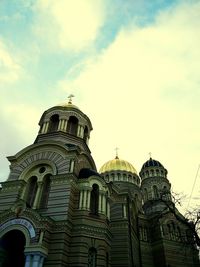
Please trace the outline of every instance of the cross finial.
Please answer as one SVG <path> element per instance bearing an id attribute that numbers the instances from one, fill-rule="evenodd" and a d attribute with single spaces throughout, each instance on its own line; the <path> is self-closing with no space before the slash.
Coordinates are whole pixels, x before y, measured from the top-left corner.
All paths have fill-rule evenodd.
<path id="1" fill-rule="evenodd" d="M 117 147 L 115 148 L 116 154 L 116 155 L 115 159 L 119 159 L 118 154 L 118 152 L 119 148 Z"/>
<path id="2" fill-rule="evenodd" d="M 149 154 L 150 160 L 152 157 L 152 153 L 150 151 Z"/>
<path id="3" fill-rule="evenodd" d="M 75 95 L 71 94 L 68 96 L 69 102 L 68 100 L 68 104 L 72 104 L 72 99 L 74 96 Z"/>

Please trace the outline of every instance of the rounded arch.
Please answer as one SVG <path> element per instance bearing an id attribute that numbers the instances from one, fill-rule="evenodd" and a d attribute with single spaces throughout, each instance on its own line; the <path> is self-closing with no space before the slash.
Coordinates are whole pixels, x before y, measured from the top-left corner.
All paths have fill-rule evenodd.
<path id="1" fill-rule="evenodd" d="M 32 237 L 33 239 L 35 236 L 36 235 L 34 226 L 28 221 L 26 219 L 22 219 L 24 221 L 20 221 L 29 225 L 29 230 L 25 225 L 18 223 L 19 222 L 17 221 L 21 219 L 14 219 L 13 220 L 9 221 L 8 221 L 3 224 L 2 225 L 0 231 L 0 239 L 7 233 L 13 230 L 17 230 L 22 232 L 24 234 L 25 238 L 25 245 L 26 247 L 30 245 L 30 241 Z M 15 220 L 16 223 L 14 225 L 12 221 Z"/>
<path id="2" fill-rule="evenodd" d="M 72 116 L 70 116 L 67 124 L 67 133 L 74 135 L 77 135 L 77 133 L 79 121 L 77 118 L 78 117 Z"/>
<path id="3" fill-rule="evenodd" d="M 50 119 L 49 123 L 48 132 L 54 132 L 58 130 L 59 120 L 59 115 L 57 114 L 55 114 L 51 116 Z"/>
<path id="4" fill-rule="evenodd" d="M 105 182 L 101 177 L 97 176 L 90 176 L 88 179 L 89 185 L 91 188 L 93 184 L 97 184 L 98 185 L 100 190 L 103 191 L 105 191 L 107 187 L 106 188 L 106 184 Z"/>
<path id="5" fill-rule="evenodd" d="M 21 231 L 17 229 L 14 229 L 9 231 L 2 236 L 0 240 L 1 257 L 3 260 L 3 266 L 11 266 L 20 267 L 24 266 L 25 262 L 24 250 L 26 242 L 26 240 L 25 236 L 22 231 Z"/>
<path id="6" fill-rule="evenodd" d="M 55 163 L 49 160 L 38 160 L 33 162 L 32 162 L 21 174 L 19 178 L 20 180 L 24 180 L 27 181 L 30 175 L 34 175 L 38 177 L 38 181 L 41 181 L 40 176 L 43 177 L 41 170 L 42 167 L 46 168 L 45 169 L 44 173 L 52 173 L 50 174 L 55 175 L 57 172 L 56 168 Z"/>
<path id="7" fill-rule="evenodd" d="M 39 205 L 39 208 L 47 208 L 48 201 L 51 185 L 51 174 L 47 174 L 43 177 L 43 181 L 42 192 L 41 197 Z"/>
<path id="8" fill-rule="evenodd" d="M 28 180 L 28 184 L 26 194 L 26 202 L 27 206 L 31 208 L 31 206 L 32 208 L 35 200 L 35 199 L 38 187 L 38 178 L 35 176 L 31 176 Z"/>
<path id="9" fill-rule="evenodd" d="M 53 173 L 53 175 L 60 174 L 62 174 L 68 172 L 68 164 L 66 157 L 66 153 L 68 153 L 68 151 L 67 147 L 63 144 L 59 144 L 54 141 L 50 141 L 52 142 L 39 143 L 31 145 L 25 148 L 18 152 L 15 156 L 9 157 L 8 158 L 11 164 L 11 171 L 9 175 L 9 180 L 23 179 L 24 175 L 25 174 L 33 167 L 38 164 L 42 164 L 45 163 L 52 167 Z"/>

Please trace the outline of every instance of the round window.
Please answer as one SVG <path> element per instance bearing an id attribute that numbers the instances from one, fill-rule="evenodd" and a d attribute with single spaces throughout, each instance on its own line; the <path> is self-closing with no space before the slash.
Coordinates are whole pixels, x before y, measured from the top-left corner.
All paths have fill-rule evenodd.
<path id="1" fill-rule="evenodd" d="M 39 173 L 44 173 L 46 169 L 44 166 L 39 169 Z"/>

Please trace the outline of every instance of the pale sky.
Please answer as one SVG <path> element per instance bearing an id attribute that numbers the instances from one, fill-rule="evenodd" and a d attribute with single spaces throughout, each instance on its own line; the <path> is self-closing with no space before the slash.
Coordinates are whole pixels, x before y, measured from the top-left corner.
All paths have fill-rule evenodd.
<path id="1" fill-rule="evenodd" d="M 198 204 L 200 193 L 200 174 L 196 175 L 200 160 L 200 103 L 200 0 L 95 0 L 0 0 L 0 86 L 1 98 L 0 113 L 1 136 L 0 151 L 0 181 L 6 181 L 9 172 L 7 156 L 14 155 L 21 149 L 34 142 L 39 129 L 38 124 L 42 112 L 53 106 L 66 101 L 69 94 L 74 94 L 73 103 L 89 116 L 93 125 L 90 141 L 90 148 L 98 169 L 107 161 L 115 158 L 115 147 L 119 147 L 119 157 L 132 163 L 139 173 L 143 163 L 149 159 L 149 151 L 153 158 L 160 161 L 168 171 L 168 177 L 174 191 L 184 193 L 189 197 L 196 176 L 196 184 L 190 204 Z M 183 204 L 187 207 L 188 197 Z"/>

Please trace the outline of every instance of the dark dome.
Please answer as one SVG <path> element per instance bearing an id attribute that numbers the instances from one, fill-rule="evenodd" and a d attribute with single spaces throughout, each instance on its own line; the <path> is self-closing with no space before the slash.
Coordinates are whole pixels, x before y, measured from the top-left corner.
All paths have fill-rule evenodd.
<path id="1" fill-rule="evenodd" d="M 82 168 L 79 173 L 79 174 L 78 178 L 81 179 L 85 178 L 89 178 L 89 177 L 94 175 L 97 176 L 101 177 L 96 171 L 86 168 Z"/>
<path id="2" fill-rule="evenodd" d="M 160 177 L 167 178 L 167 171 L 162 164 L 158 161 L 151 158 L 149 160 L 144 163 L 141 169 L 140 173 L 140 177 L 143 179 L 155 177 Z"/>
<path id="3" fill-rule="evenodd" d="M 144 168 L 151 167 L 163 167 L 164 168 L 162 164 L 158 161 L 151 158 L 143 164 L 142 169 Z"/>

